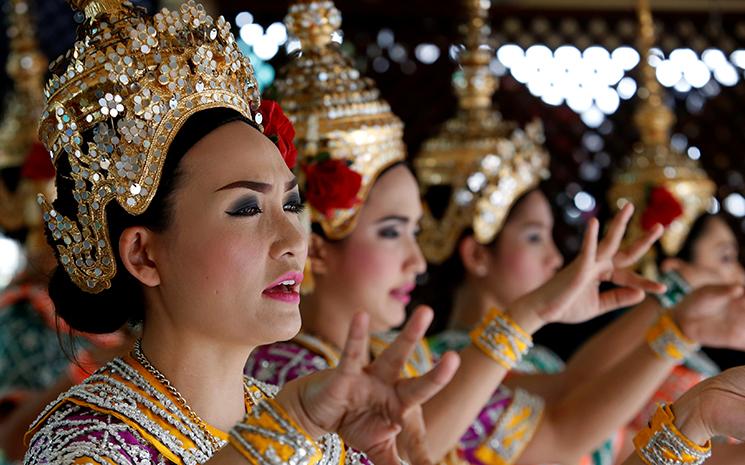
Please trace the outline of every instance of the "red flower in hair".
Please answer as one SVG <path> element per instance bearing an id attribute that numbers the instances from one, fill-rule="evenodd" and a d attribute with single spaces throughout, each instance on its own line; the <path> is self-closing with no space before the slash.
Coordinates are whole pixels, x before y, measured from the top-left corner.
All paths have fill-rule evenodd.
<path id="1" fill-rule="evenodd" d="M 52 180 L 55 176 L 55 170 L 49 153 L 42 144 L 35 142 L 32 146 L 24 161 L 21 171 L 21 176 L 30 180 L 39 181 Z"/>
<path id="2" fill-rule="evenodd" d="M 670 191 L 662 187 L 655 187 L 650 190 L 647 206 L 642 215 L 641 219 L 641 223 L 643 230 L 648 231 L 660 224 L 664 227 L 668 226 L 679 217 L 683 214 L 683 208 L 681 204 Z"/>
<path id="3" fill-rule="evenodd" d="M 264 129 L 264 134 L 272 140 L 278 148 L 288 167 L 292 170 L 295 166 L 297 157 L 297 150 L 294 144 L 295 131 L 291 122 L 283 112 L 279 104 L 275 101 L 263 99 L 261 103 L 259 111 L 263 117 L 262 122 Z"/>
<path id="4" fill-rule="evenodd" d="M 362 179 L 361 175 L 351 169 L 345 160 L 332 159 L 328 153 L 322 153 L 308 164 L 302 165 L 306 178 L 306 196 L 309 203 L 314 209 L 322 213 L 328 218 L 332 216 L 335 209 L 346 209 L 354 207 L 358 202 L 357 195 L 361 187 Z"/>

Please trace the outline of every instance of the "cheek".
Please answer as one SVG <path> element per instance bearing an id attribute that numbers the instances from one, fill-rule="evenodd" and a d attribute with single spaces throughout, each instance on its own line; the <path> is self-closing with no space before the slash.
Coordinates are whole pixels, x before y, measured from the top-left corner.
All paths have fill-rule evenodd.
<path id="1" fill-rule="evenodd" d="M 497 289 L 503 289 L 505 293 L 510 295 L 508 299 L 512 300 L 534 290 L 544 284 L 550 277 L 550 272 L 537 248 L 533 248 L 524 244 L 510 246 L 499 251 L 499 259 L 497 263 L 497 272 L 498 280 L 495 284 Z"/>
<path id="2" fill-rule="evenodd" d="M 395 255 L 386 250 L 376 240 L 369 240 L 349 244 L 343 252 L 342 278 L 351 282 L 350 291 L 357 293 L 364 293 L 369 290 L 378 289 L 390 281 L 390 276 L 395 273 L 396 265 Z"/>

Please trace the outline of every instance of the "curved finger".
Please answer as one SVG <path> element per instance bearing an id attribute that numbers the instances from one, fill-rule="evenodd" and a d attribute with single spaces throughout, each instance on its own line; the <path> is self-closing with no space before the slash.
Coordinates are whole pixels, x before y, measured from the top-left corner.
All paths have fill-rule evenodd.
<path id="1" fill-rule="evenodd" d="M 637 240 L 626 250 L 616 254 L 615 265 L 621 268 L 626 268 L 634 265 L 648 252 L 656 241 L 661 237 L 664 232 L 664 227 L 658 223 L 652 230 L 647 233 L 641 238 Z"/>
<path id="2" fill-rule="evenodd" d="M 362 368 L 366 365 L 369 352 L 368 345 L 368 331 L 369 317 L 365 312 L 360 312 L 355 315 L 352 321 L 338 367 L 339 372 L 347 374 L 355 374 L 361 372 Z"/>
<path id="3" fill-rule="evenodd" d="M 392 439 L 376 445 L 370 450 L 362 450 L 374 464 L 391 465 L 401 465 L 401 462 L 395 440 Z M 399 425 L 392 425 L 390 436 L 394 437 L 398 435 L 401 429 Z"/>
<path id="4" fill-rule="evenodd" d="M 422 340 L 427 329 L 433 318 L 433 311 L 428 306 L 418 306 L 414 313 L 409 319 L 402 330 L 391 344 L 375 359 L 370 368 L 370 372 L 384 380 L 395 380 L 399 378 L 402 369 L 415 348 Z"/>
<path id="5" fill-rule="evenodd" d="M 633 204 L 627 203 L 614 217 L 607 232 L 598 249 L 598 254 L 604 258 L 609 258 L 615 255 L 619 248 L 624 236 L 628 224 L 633 214 L 634 210 Z"/>
<path id="6" fill-rule="evenodd" d="M 639 289 L 623 287 L 619 287 L 611 290 L 602 292 L 599 296 L 600 302 L 599 306 L 601 313 L 605 313 L 614 310 L 635 305 L 641 302 L 645 298 L 645 293 Z"/>
<path id="7" fill-rule="evenodd" d="M 460 357 L 454 352 L 447 352 L 433 369 L 420 377 L 403 380 L 398 383 L 397 388 L 397 393 L 404 408 L 424 403 L 431 398 L 445 386 L 447 385 L 455 374 L 460 363 Z"/>
<path id="8" fill-rule="evenodd" d="M 639 274 L 626 270 L 621 270 L 613 274 L 611 281 L 615 284 L 619 286 L 634 288 L 650 293 L 659 294 L 664 293 L 667 289 L 665 285 L 656 281 L 646 278 Z"/>

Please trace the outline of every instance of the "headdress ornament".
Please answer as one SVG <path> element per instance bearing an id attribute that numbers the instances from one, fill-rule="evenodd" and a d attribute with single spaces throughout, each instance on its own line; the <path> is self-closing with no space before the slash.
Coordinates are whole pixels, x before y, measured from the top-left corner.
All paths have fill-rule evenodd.
<path id="1" fill-rule="evenodd" d="M 328 238 L 337 239 L 345 237 L 354 227 L 361 206 L 375 181 L 382 171 L 393 164 L 405 160 L 405 149 L 403 141 L 403 123 L 391 111 L 389 104 L 380 98 L 380 93 L 371 79 L 362 76 L 331 38 L 340 30 L 341 14 L 331 1 L 297 0 L 291 3 L 285 22 L 290 33 L 300 40 L 301 50 L 280 73 L 275 85 L 278 99 L 295 125 L 299 162 L 302 168 L 301 185 L 306 193 L 313 221 L 320 223 Z"/>
<path id="2" fill-rule="evenodd" d="M 673 148 L 670 143 L 671 129 L 675 121 L 674 113 L 663 103 L 663 91 L 655 76 L 655 72 L 649 63 L 650 50 L 654 44 L 654 27 L 648 0 L 639 0 L 638 11 L 640 26 L 639 41 L 641 84 L 638 94 L 640 101 L 634 117 L 634 122 L 642 136 L 625 162 L 624 168 L 617 173 L 609 193 L 609 200 L 613 208 L 619 209 L 628 201 L 635 205 L 637 213 L 631 223 L 628 239 L 632 240 L 659 223 L 666 227 L 660 242 L 665 253 L 672 256 L 680 250 L 694 221 L 708 208 L 717 188 L 698 163 Z"/>
<path id="3" fill-rule="evenodd" d="M 219 107 L 232 109 L 253 122 L 260 103 L 259 92 L 249 60 L 241 54 L 228 22 L 222 17 L 214 20 L 206 14 L 203 7 L 189 0 L 176 11 L 163 10 L 150 17 L 126 0 L 68 0 L 74 9 L 86 13 L 73 48 L 49 66 L 53 74 L 46 87 L 47 107 L 41 119 L 40 139 L 52 155 L 55 165 L 69 162 L 74 188 L 72 193 L 58 193 L 73 196 L 78 205 L 76 217 L 69 218 L 54 210 L 42 195 L 39 199 L 62 265 L 74 283 L 87 292 L 96 293 L 108 288 L 117 271 L 105 214 L 107 203 L 116 202 L 129 214 L 138 215 L 145 211 L 156 193 L 169 145 L 187 119 L 198 111 Z"/>
<path id="4" fill-rule="evenodd" d="M 429 261 L 439 263 L 451 256 L 463 231 L 472 227 L 476 240 L 483 244 L 490 243 L 501 229 L 508 212 L 516 200 L 548 176 L 549 155 L 542 145 L 544 141 L 543 128 L 539 121 L 532 122 L 521 130 L 515 123 L 503 120 L 499 112 L 492 107 L 492 97 L 498 86 L 498 80 L 489 67 L 494 52 L 489 44 L 490 28 L 488 24 L 489 0 L 465 0 L 469 20 L 465 25 L 465 48 L 458 59 L 461 70 L 453 76 L 453 87 L 458 99 L 458 109 L 456 115 L 445 123 L 435 137 L 426 141 L 415 162 L 422 193 L 425 197 L 430 189 L 444 187 L 450 190 L 449 202 L 442 216 L 436 218 L 426 203 L 420 240 L 423 252 Z"/>
<path id="5" fill-rule="evenodd" d="M 31 6 L 28 0 L 11 0 L 9 4 L 8 25 L 8 34 L 10 49 L 6 69 L 13 82 L 13 87 L 8 96 L 3 118 L 0 124 L 0 169 L 12 167 L 21 167 L 19 184 L 13 193 L 0 179 L 0 227 L 6 230 L 17 230 L 23 228 L 37 229 L 41 224 L 41 214 L 35 201 L 36 193 L 40 190 L 53 194 L 52 182 L 54 175 L 54 171 L 46 151 L 38 142 L 38 122 L 44 106 L 44 74 L 47 67 L 47 59 L 40 50 L 36 36 L 36 29 L 31 13 Z"/>

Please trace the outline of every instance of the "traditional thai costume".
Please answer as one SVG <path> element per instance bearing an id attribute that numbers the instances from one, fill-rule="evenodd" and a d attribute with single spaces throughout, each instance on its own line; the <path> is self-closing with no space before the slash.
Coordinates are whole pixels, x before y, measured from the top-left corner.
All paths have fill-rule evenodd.
<path id="1" fill-rule="evenodd" d="M 85 15 L 72 50 L 51 66 L 52 76 L 46 88 L 47 108 L 42 116 L 40 136 L 56 163 L 70 163 L 73 191 L 59 192 L 77 201 L 77 215 L 68 217 L 52 208 L 44 196 L 38 197 L 46 224 L 56 246 L 59 262 L 73 283 L 84 292 L 97 293 L 109 288 L 118 270 L 108 231 L 106 205 L 114 201 L 130 216 L 145 212 L 156 193 L 169 147 L 188 119 L 198 112 L 216 108 L 231 110 L 262 130 L 258 88 L 249 59 L 243 56 L 226 20 L 209 18 L 202 6 L 188 0 L 176 11 L 163 10 L 150 17 L 126 0 L 70 0 L 73 7 Z M 326 435 L 319 444 L 311 439 L 270 398 L 276 389 L 246 378 L 246 416 L 226 434 L 200 420 L 173 386 L 146 358 L 137 342 L 131 356 L 112 360 L 81 384 L 64 393 L 45 409 L 29 430 L 26 464 L 202 464 L 228 442 L 251 463 L 337 464 L 343 462 L 343 448 L 337 435 Z"/>

